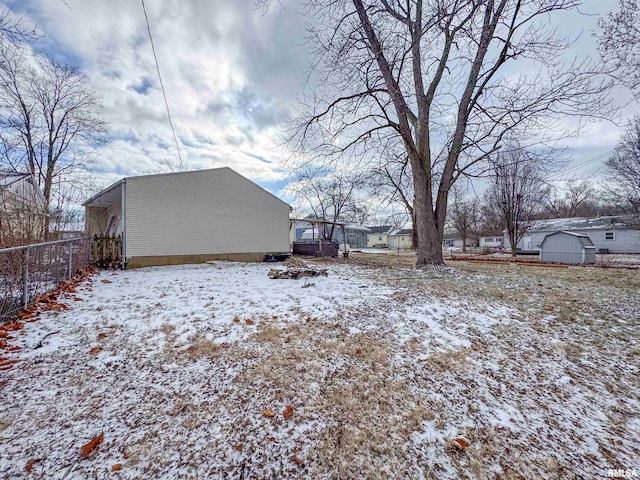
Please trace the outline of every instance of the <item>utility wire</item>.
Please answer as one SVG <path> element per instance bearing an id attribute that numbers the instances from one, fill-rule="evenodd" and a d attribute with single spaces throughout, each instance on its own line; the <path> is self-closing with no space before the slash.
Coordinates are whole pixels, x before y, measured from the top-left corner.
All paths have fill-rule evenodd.
<path id="1" fill-rule="evenodd" d="M 173 124 L 167 99 L 165 88 L 162 79 L 153 39 L 144 0 L 141 0 L 143 10 L 144 14 L 149 37 L 155 62 L 157 73 L 163 96 L 168 118 L 169 124 L 172 131 L 178 155 L 180 166 L 180 170 L 185 170 L 176 133 Z"/>

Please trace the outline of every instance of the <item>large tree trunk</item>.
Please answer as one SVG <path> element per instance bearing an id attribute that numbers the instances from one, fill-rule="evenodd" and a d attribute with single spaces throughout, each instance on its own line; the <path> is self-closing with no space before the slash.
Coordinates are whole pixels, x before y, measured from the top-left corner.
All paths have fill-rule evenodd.
<path id="1" fill-rule="evenodd" d="M 433 203 L 431 197 L 430 183 L 424 170 L 416 165 L 413 178 L 414 182 L 415 200 L 414 206 L 415 226 L 418 236 L 417 255 L 416 266 L 420 267 L 430 265 L 443 265 L 444 263 L 442 252 L 442 242 L 443 228 L 439 228 L 437 218 L 433 209 Z"/>

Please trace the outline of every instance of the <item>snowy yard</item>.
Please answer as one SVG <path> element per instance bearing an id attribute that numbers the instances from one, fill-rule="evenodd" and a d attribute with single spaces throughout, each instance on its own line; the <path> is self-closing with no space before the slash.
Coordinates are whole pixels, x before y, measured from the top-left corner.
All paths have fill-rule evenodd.
<path id="1" fill-rule="evenodd" d="M 0 374 L 0 478 L 80 479 L 91 478 L 155 479 L 192 478 L 458 479 L 606 478 L 608 468 L 634 468 L 640 472 L 640 280 L 637 272 L 583 268 L 547 269 L 533 267 L 454 264 L 455 272 L 420 271 L 410 268 L 361 262 L 357 258 L 348 264 L 321 262 L 329 276 L 298 280 L 269 280 L 269 264 L 223 263 L 99 273 L 59 300 L 70 309 L 43 312 L 22 330 L 10 332 L 9 344 L 23 348 L 0 356 L 20 361 Z M 80 448 L 102 433 L 105 440 L 84 459 Z"/>

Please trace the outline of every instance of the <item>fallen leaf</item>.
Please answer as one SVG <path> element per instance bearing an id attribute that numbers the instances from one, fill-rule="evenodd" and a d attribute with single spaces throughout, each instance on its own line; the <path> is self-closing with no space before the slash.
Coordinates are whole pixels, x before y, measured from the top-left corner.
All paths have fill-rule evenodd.
<path id="1" fill-rule="evenodd" d="M 457 438 L 451 441 L 452 445 L 453 445 L 460 450 L 466 449 L 469 445 L 469 444 L 465 439 L 461 438 Z"/>
<path id="2" fill-rule="evenodd" d="M 300 465 L 303 463 L 303 460 L 299 458 L 297 452 L 293 454 L 292 460 L 295 464 Z"/>
<path id="3" fill-rule="evenodd" d="M 107 334 L 103 332 L 101 333 L 99 333 L 97 337 L 99 339 L 103 339 L 107 337 Z"/>
<path id="4" fill-rule="evenodd" d="M 22 349 L 20 348 L 22 347 L 18 346 L 7 347 L 7 351 L 12 352 L 18 351 Z"/>
<path id="5" fill-rule="evenodd" d="M 247 325 L 253 325 L 254 323 L 255 322 L 251 319 L 246 319 L 245 322 Z"/>
<path id="6" fill-rule="evenodd" d="M 91 355 L 95 355 L 99 352 L 100 352 L 102 348 L 98 346 L 94 347 L 89 351 L 90 356 Z"/>
<path id="7" fill-rule="evenodd" d="M 9 335 L 8 334 L 6 330 L 0 330 L 0 338 L 5 338 Z"/>
<path id="8" fill-rule="evenodd" d="M 114 283 L 113 282 L 107 279 L 102 279 L 101 282 L 106 284 L 110 283 Z"/>
<path id="9" fill-rule="evenodd" d="M 233 449 L 239 452 L 242 452 L 243 450 L 243 444 L 237 444 L 232 446 Z"/>
<path id="10" fill-rule="evenodd" d="M 275 413 L 271 408 L 265 408 L 262 413 L 264 417 L 270 418 L 275 417 L 276 414 Z"/>
<path id="11" fill-rule="evenodd" d="M 239 323 L 240 322 L 240 318 L 236 316 L 233 318 L 233 322 L 235 323 Z"/>
<path id="12" fill-rule="evenodd" d="M 118 471 L 122 470 L 123 466 L 122 464 L 118 463 L 116 464 L 115 464 L 111 467 L 111 471 Z"/>
<path id="13" fill-rule="evenodd" d="M 95 437 L 89 442 L 81 447 L 81 457 L 86 458 L 91 455 L 93 451 L 97 449 L 97 448 L 104 440 L 104 433 L 99 434 L 101 435 Z"/>
<path id="14" fill-rule="evenodd" d="M 288 421 L 291 417 L 292 418 L 294 411 L 292 406 L 291 405 L 287 405 L 283 411 L 282 413 L 284 418 Z"/>
<path id="15" fill-rule="evenodd" d="M 5 348 L 7 345 L 6 340 L 2 339 L 0 339 L 0 348 Z"/>
<path id="16" fill-rule="evenodd" d="M 34 463 L 35 465 L 36 459 L 30 459 L 27 463 L 25 467 L 25 471 L 29 474 L 32 470 Z"/>

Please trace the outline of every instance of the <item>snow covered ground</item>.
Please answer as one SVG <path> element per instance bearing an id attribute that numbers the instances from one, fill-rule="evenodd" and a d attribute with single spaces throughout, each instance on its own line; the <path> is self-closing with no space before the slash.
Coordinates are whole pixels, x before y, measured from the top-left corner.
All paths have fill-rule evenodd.
<path id="1" fill-rule="evenodd" d="M 43 312 L 9 341 L 23 349 L 1 355 L 21 361 L 0 374 L 0 478 L 82 479 L 87 478 L 418 478 L 606 478 L 607 468 L 640 468 L 640 367 L 638 324 L 640 295 L 633 281 L 590 280 L 587 269 L 576 269 L 577 281 L 552 276 L 566 273 L 544 272 L 545 279 L 517 267 L 485 267 L 447 272 L 323 263 L 329 276 L 296 280 L 271 280 L 266 275 L 273 265 L 217 262 L 193 266 L 163 267 L 100 273 L 60 300 L 69 310 Z M 103 432 L 104 440 L 86 459 L 81 456 L 81 447 Z"/>

